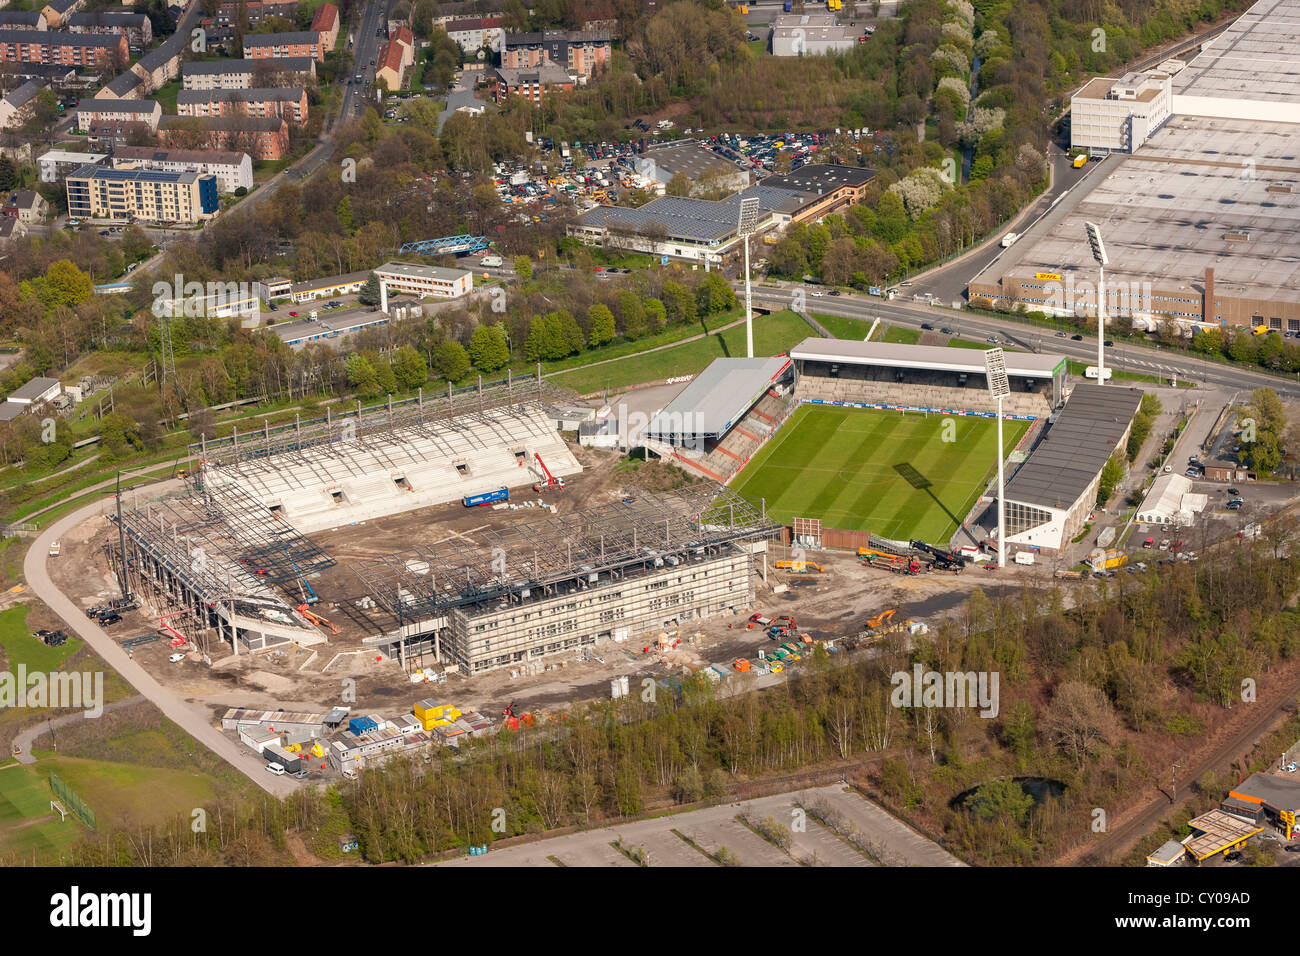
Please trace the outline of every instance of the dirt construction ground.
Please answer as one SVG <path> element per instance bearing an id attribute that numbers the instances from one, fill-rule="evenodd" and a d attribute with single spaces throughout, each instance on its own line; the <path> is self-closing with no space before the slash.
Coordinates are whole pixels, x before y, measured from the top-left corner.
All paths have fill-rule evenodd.
<path id="1" fill-rule="evenodd" d="M 938 573 L 907 578 L 863 566 L 852 553 L 828 552 L 821 555 L 825 573 L 793 576 L 775 570 L 775 561 L 789 556 L 778 544 L 768 553 L 768 582 L 755 573 L 756 605 L 702 621 L 680 634 L 681 646 L 666 655 L 657 651 L 654 634 L 634 635 L 624 643 L 603 642 L 591 650 L 594 660 L 578 660 L 578 651 L 546 658 L 544 672 L 525 676 L 502 670 L 471 678 L 452 674 L 444 685 L 413 684 L 396 663 L 362 643 L 363 638 L 393 629 L 396 621 L 384 611 L 355 606 L 368 592 L 348 563 L 415 546 L 434 548 L 470 543 L 487 528 L 541 516 L 541 510 L 468 509 L 450 504 L 330 530 L 313 536 L 339 563 L 308 581 L 321 600 L 313 609 L 335 623 L 341 632 L 314 649 L 296 647 L 234 658 L 226 646 L 192 641 L 185 661 L 170 664 L 170 637 L 146 608 L 131 612 L 109 631 L 117 639 L 153 634 L 162 638 L 134 648 L 131 655 L 184 697 L 211 707 L 214 721 L 231 706 L 322 712 L 341 702 L 345 678 L 355 680 L 354 712 L 397 717 L 431 694 L 494 719 L 513 700 L 521 710 L 563 712 L 572 702 L 608 696 L 610 679 L 625 675 L 634 683 L 679 672 L 684 664 L 728 663 L 773 646 L 762 631 L 745 627 L 750 613 L 794 615 L 800 629 L 818 638 L 856 636 L 867 617 L 897 607 L 897 617 L 931 622 L 959 605 L 975 587 L 989 589 L 1051 574 L 1045 569 L 1010 568 L 991 574 L 975 567 L 960 575 Z M 628 489 L 666 490 L 689 479 L 662 462 L 628 463 L 615 454 L 577 448 L 585 472 L 545 499 L 562 513 L 614 501 Z M 64 536 L 62 555 L 48 563 L 56 584 L 85 608 L 119 596 L 104 548 L 117 542 L 113 526 L 101 515 Z M 763 687 L 785 679 L 785 675 L 743 676 Z M 211 668 L 201 661 L 204 650 L 211 656 Z M 412 669 L 436 662 L 416 659 Z M 788 589 L 777 595 L 772 587 L 783 583 Z"/>

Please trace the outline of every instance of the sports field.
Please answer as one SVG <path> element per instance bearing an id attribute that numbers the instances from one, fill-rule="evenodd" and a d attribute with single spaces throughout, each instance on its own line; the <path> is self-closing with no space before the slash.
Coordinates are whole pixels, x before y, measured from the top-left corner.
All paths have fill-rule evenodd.
<path id="1" fill-rule="evenodd" d="M 799 409 L 732 483 L 738 492 L 755 503 L 764 497 L 770 516 L 787 524 L 795 517 L 819 518 L 826 527 L 865 530 L 894 539 L 920 539 L 939 544 L 946 542 L 973 504 L 996 467 L 994 452 L 996 421 L 991 419 L 806 405 Z M 1011 451 L 1028 429 L 1030 422 L 1004 421 L 1004 451 Z"/>

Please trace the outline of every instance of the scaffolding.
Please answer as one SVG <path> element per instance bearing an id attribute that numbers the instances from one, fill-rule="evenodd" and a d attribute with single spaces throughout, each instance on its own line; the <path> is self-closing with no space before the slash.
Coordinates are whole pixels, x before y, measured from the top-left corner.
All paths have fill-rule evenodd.
<path id="1" fill-rule="evenodd" d="M 484 413 L 497 408 L 534 406 L 545 409 L 558 404 L 572 403 L 575 394 L 542 379 L 539 366 L 536 375 L 486 383 L 480 378 L 477 385 L 455 390 L 449 385 L 446 394 L 431 397 L 420 390 L 414 398 L 365 407 L 358 401 L 354 409 L 338 413 L 327 407 L 326 417 L 271 427 L 265 419 L 261 429 L 241 434 L 234 428 L 230 437 L 191 443 L 187 453 L 192 466 L 196 459 L 203 467 L 278 467 L 271 459 L 286 457 L 307 461 L 301 452 L 318 447 L 330 451 L 342 443 L 356 443 L 373 450 L 377 439 L 391 431 L 408 430 L 437 442 L 444 440 L 435 423 L 456 428 L 475 426 L 496 427 Z"/>
<path id="2" fill-rule="evenodd" d="M 663 494 L 632 491 L 619 502 L 572 513 L 547 516 L 479 534 L 481 544 L 437 550 L 414 548 L 348 564 L 376 602 L 404 624 L 438 617 L 451 608 L 524 597 L 574 580 L 591 581 L 602 572 L 624 573 L 639 566 L 656 567 L 676 563 L 682 555 L 717 552 L 728 547 L 778 536 L 782 527 L 767 518 L 764 511 L 721 484 L 705 482 Z"/>

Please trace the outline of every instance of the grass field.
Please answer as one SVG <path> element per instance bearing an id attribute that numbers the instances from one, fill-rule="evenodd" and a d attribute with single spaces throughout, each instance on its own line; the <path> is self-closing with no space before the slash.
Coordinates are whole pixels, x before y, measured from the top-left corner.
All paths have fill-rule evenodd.
<path id="1" fill-rule="evenodd" d="M 946 542 L 975 501 L 996 465 L 993 453 L 997 423 L 989 418 L 953 417 L 949 436 L 945 436 L 945 417 L 804 404 L 737 478 L 732 487 L 752 502 L 764 498 L 770 516 L 787 524 L 794 516 L 820 518 L 827 527 L 866 530 L 895 539 L 917 538 L 940 544 Z M 1007 420 L 1004 424 L 1005 451 L 1012 450 L 1027 430 L 1029 422 Z"/>
<path id="2" fill-rule="evenodd" d="M 607 388 L 619 388 L 663 378 L 700 373 L 715 359 L 723 357 L 743 357 L 746 353 L 746 334 L 743 324 L 729 329 L 653 352 L 643 352 L 598 365 L 590 365 L 547 375 L 556 383 L 584 394 Z M 811 328 L 793 312 L 784 310 L 753 320 L 755 356 L 769 356 L 787 351 L 804 339 L 814 334 Z"/>
<path id="3" fill-rule="evenodd" d="M 31 766 L 15 766 L 0 770 L 0 851 L 19 853 L 27 860 L 42 863 L 53 862 L 58 850 L 88 832 L 70 813 L 63 823 L 49 806 L 53 796 L 48 785 L 48 772 Z"/>

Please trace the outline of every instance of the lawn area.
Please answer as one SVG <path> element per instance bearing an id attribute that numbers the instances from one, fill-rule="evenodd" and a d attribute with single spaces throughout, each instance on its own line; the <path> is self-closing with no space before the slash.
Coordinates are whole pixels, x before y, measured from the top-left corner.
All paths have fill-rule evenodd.
<path id="1" fill-rule="evenodd" d="M 918 538 L 943 545 L 975 501 L 996 464 L 992 453 L 997 424 L 991 419 L 953 416 L 952 441 L 943 441 L 946 417 L 804 404 L 732 483 L 737 492 L 756 503 L 763 497 L 770 516 L 788 524 L 795 516 L 820 518 L 827 527 L 867 530 L 895 539 Z M 1004 422 L 1005 451 L 1013 449 L 1030 425 L 1025 421 Z"/>
<path id="2" fill-rule="evenodd" d="M 556 383 L 584 394 L 607 388 L 619 388 L 663 378 L 697 374 L 718 357 L 744 357 L 746 350 L 746 334 L 743 324 L 730 329 L 654 352 L 641 352 L 605 364 L 578 368 L 548 375 Z M 793 312 L 785 310 L 766 316 L 758 316 L 754 322 L 754 347 L 756 356 L 768 356 L 785 352 L 811 334 L 811 328 Z"/>
<path id="3" fill-rule="evenodd" d="M 73 815 L 69 814 L 65 822 L 60 822 L 58 816 L 49 806 L 54 796 L 48 785 L 48 770 L 28 765 L 17 765 L 0 770 L 0 853 L 13 853 L 21 855 L 25 862 L 49 863 L 55 861 L 59 850 L 89 832 Z"/>
<path id="4" fill-rule="evenodd" d="M 1169 378 L 1165 377 L 1119 370 L 1110 368 L 1112 379 L 1137 381 L 1167 386 L 1169 385 Z M 1083 378 L 1089 363 L 1071 360 L 1067 360 L 1067 373 Z M 1192 388 L 1196 385 L 1192 382 L 1181 379 L 1178 382 L 1178 387 Z"/>
<path id="5" fill-rule="evenodd" d="M 67 643 L 58 647 L 49 647 L 34 637 L 28 629 L 26 623 L 28 608 L 20 605 L 0 613 L 0 645 L 3 649 L 7 668 L 12 671 L 20 664 L 24 665 L 29 673 L 57 671 L 69 657 L 83 646 L 83 640 L 69 633 Z"/>

